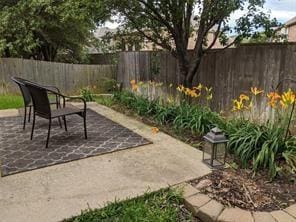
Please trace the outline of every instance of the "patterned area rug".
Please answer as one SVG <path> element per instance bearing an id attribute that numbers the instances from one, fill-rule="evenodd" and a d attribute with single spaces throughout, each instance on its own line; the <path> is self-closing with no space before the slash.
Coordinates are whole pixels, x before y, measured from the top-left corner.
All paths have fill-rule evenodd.
<path id="1" fill-rule="evenodd" d="M 48 121 L 44 119 L 37 117 L 36 122 L 33 141 L 30 140 L 31 124 L 27 124 L 26 130 L 22 131 L 22 117 L 18 117 L 0 118 L 0 156 L 2 177 L 17 173 L 71 161 L 85 158 L 102 154 L 139 146 L 149 144 L 148 140 L 128 129 L 104 117 L 93 111 L 87 110 L 87 121 L 88 139 L 84 140 L 83 125 L 83 119 L 77 115 L 68 116 L 67 121 L 68 133 L 59 126 L 57 119 L 53 121 L 50 139 L 48 148 L 45 148 L 47 133 Z"/>

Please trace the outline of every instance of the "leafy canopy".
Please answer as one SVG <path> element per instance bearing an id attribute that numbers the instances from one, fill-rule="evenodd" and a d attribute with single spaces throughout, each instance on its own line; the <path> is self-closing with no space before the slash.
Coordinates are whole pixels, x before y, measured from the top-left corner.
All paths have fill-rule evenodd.
<path id="1" fill-rule="evenodd" d="M 0 0 L 0 56 L 31 58 L 51 61 L 56 59 L 57 53 L 68 54 L 74 58 L 79 58 L 84 46 L 88 44 L 91 38 L 92 31 L 96 26 L 95 21 L 102 21 L 107 17 L 101 13 L 101 5 L 99 0 L 92 1 L 90 0 L 83 0 L 79 1 L 73 0 L 67 0 L 63 1 L 55 0 L 15 0 L 11 1 L 5 0 Z"/>
<path id="2" fill-rule="evenodd" d="M 278 25 L 275 19 L 271 20 L 269 15 L 264 13 L 263 7 L 265 2 L 264 0 L 104 0 L 105 7 L 115 15 L 119 17 L 119 21 L 125 29 L 135 30 L 147 39 L 164 49 L 168 50 L 178 59 L 180 66 L 180 70 L 184 77 L 185 84 L 190 86 L 197 71 L 202 57 L 206 52 L 214 46 L 217 41 L 220 41 L 225 47 L 229 47 L 234 44 L 238 44 L 242 39 L 246 38 L 259 36 L 259 33 L 263 31 L 266 36 L 272 36 L 274 33 L 272 27 Z M 243 16 L 236 21 L 234 27 L 230 27 L 230 17 L 233 12 L 244 9 L 248 10 Z M 192 35 L 196 36 L 195 45 L 192 56 L 187 51 L 189 39 Z M 229 34 L 236 34 L 236 38 L 232 41 L 229 41 Z M 207 40 L 210 32 L 214 34 L 211 41 Z"/>

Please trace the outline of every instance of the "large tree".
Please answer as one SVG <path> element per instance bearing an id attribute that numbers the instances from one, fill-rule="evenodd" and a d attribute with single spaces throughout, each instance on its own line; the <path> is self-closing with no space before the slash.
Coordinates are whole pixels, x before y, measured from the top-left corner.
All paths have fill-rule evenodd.
<path id="1" fill-rule="evenodd" d="M 89 42 L 92 35 L 92 31 L 96 26 L 96 21 L 103 21 L 106 16 L 100 13 L 101 7 L 100 0 L 62 0 L 0 0 L 0 56 L 13 57 L 32 58 L 42 60 L 52 61 L 56 60 L 58 53 L 72 57 L 79 60 L 79 57 L 84 48 Z"/>
<path id="2" fill-rule="evenodd" d="M 264 32 L 265 36 L 271 36 L 274 32 L 271 28 L 276 25 L 276 20 L 270 20 L 270 16 L 263 12 L 264 0 L 105 0 L 105 6 L 117 16 L 121 19 L 122 25 L 131 30 L 136 30 L 146 38 L 158 46 L 171 52 L 173 56 L 177 58 L 181 74 L 184 76 L 184 84 L 190 88 L 200 65 L 203 55 L 215 45 L 216 41 L 220 41 L 226 48 L 239 43 L 242 39 L 250 37 L 256 37 L 260 33 Z M 230 27 L 229 23 L 231 14 L 239 10 L 246 10 L 243 16 L 237 20 L 234 27 Z M 188 41 L 193 33 L 196 37 L 195 45 L 192 53 L 188 51 Z M 208 42 L 207 34 L 214 29 L 215 31 L 213 41 Z M 231 43 L 228 37 L 231 32 L 237 36 Z M 196 26 L 193 28 L 193 19 Z"/>

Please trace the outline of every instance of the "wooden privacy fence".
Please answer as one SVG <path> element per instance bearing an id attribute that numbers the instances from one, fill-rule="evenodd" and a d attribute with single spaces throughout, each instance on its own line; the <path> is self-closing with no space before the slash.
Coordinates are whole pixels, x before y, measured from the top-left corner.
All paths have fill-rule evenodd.
<path id="1" fill-rule="evenodd" d="M 240 93 L 249 92 L 251 87 L 255 86 L 269 92 L 282 78 L 296 78 L 296 44 L 258 44 L 254 45 L 249 45 L 223 50 L 213 50 L 206 54 L 202 62 L 197 78 L 194 79 L 194 84 L 201 83 L 213 87 L 214 94 L 212 104 L 212 108 L 217 111 L 230 109 L 233 98 L 238 97 Z M 164 83 L 160 90 L 165 94 L 173 90 L 169 87 L 172 83 L 175 89 L 177 85 L 182 84 L 183 78 L 179 73 L 178 65 L 176 59 L 171 56 L 169 52 L 160 52 L 156 54 L 153 52 L 121 52 L 119 58 L 117 81 L 124 83 L 123 86 L 128 87 L 130 80 L 134 79 L 138 81 L 147 81 L 152 80 Z M 284 84 L 283 88 L 289 87 Z M 156 90 L 151 91 L 156 93 Z"/>
<path id="2" fill-rule="evenodd" d="M 0 58 L 0 93 L 14 93 L 19 91 L 9 78 L 12 76 L 17 76 L 43 84 L 55 85 L 61 89 L 63 93 L 70 94 L 77 93 L 82 88 L 88 86 L 94 86 L 99 92 L 103 86 L 105 79 L 116 79 L 116 74 L 117 68 L 113 65 L 88 65 L 72 64 L 48 62 L 32 60 L 28 60 L 13 58 Z"/>

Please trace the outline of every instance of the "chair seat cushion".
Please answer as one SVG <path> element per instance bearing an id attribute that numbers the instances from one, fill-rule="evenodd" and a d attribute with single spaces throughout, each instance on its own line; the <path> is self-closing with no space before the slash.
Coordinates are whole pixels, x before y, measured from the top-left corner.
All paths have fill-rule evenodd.
<path id="1" fill-rule="evenodd" d="M 62 116 L 66 115 L 77 114 L 82 114 L 83 112 L 84 111 L 72 105 L 68 105 L 64 108 L 62 108 L 56 109 L 51 111 L 52 117 L 53 118 Z"/>

